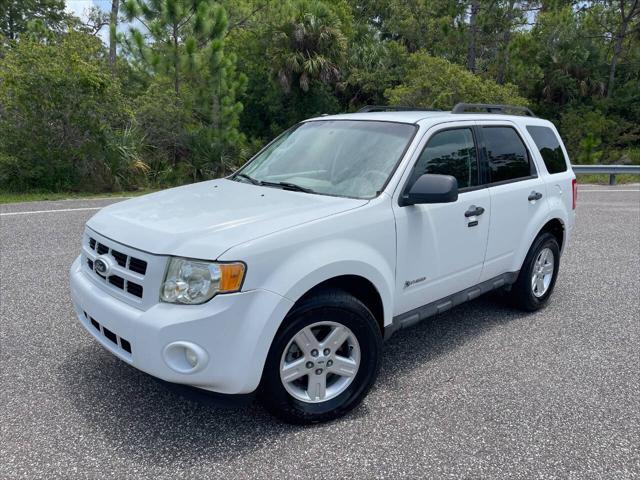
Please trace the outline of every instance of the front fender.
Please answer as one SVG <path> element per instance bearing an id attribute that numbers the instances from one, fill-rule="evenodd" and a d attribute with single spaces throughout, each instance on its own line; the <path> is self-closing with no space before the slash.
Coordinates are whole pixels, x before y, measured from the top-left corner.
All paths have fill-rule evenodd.
<path id="1" fill-rule="evenodd" d="M 388 198 L 381 198 L 376 202 L 370 202 L 367 206 L 283 231 L 235 247 L 224 254 L 222 260 L 241 260 L 247 263 L 247 276 L 242 290 L 259 289 L 269 290 L 295 302 L 316 285 L 335 277 L 345 275 L 356 275 L 365 278 L 374 285 L 382 299 L 385 325 L 391 322 L 393 307 L 393 288 L 395 280 L 395 251 L 396 247 L 395 222 Z"/>
<path id="2" fill-rule="evenodd" d="M 376 251 L 362 243 L 336 240 L 313 245 L 297 252 L 267 280 L 266 285 L 277 285 L 281 290 L 281 295 L 295 302 L 311 289 L 323 282 L 339 276 L 348 275 L 354 275 L 362 277 L 372 283 L 378 292 L 382 300 L 384 315 L 384 325 L 391 323 L 393 307 L 392 302 L 392 293 L 394 273 L 387 261 Z M 299 267 L 304 264 L 303 270 Z"/>

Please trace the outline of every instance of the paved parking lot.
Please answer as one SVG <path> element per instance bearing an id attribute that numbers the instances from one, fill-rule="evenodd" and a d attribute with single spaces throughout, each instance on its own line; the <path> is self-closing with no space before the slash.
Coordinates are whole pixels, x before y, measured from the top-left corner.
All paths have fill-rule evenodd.
<path id="1" fill-rule="evenodd" d="M 115 200 L 42 202 L 0 206 L 0 478 L 375 478 L 640 478 L 640 192 L 638 186 L 580 188 L 578 229 L 563 262 L 555 294 L 548 308 L 533 315 L 515 311 L 491 298 L 482 298 L 394 336 L 386 345 L 379 382 L 361 407 L 347 417 L 330 424 L 307 428 L 284 425 L 273 419 L 258 406 L 225 410 L 182 398 L 104 351 L 74 319 L 68 291 L 68 268 L 78 252 L 83 223 L 100 207 Z"/>

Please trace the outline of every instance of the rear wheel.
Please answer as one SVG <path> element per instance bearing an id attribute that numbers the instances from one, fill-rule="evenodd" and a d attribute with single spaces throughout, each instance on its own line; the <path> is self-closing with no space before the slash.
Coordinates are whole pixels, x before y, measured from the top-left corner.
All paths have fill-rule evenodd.
<path id="1" fill-rule="evenodd" d="M 260 389 L 261 400 L 269 411 L 285 421 L 292 423 L 316 423 L 330 420 L 345 414 L 359 404 L 374 382 L 378 372 L 382 337 L 374 317 L 364 304 L 352 296 L 338 289 L 320 293 L 304 301 L 287 316 L 272 345 L 266 362 Z"/>
<path id="2" fill-rule="evenodd" d="M 560 252 L 557 240 L 552 234 L 545 232 L 538 236 L 529 250 L 519 274 L 518 278 L 511 291 L 511 297 L 516 307 L 529 311 L 534 311 L 543 307 L 547 302 L 554 288 L 559 268 Z"/>

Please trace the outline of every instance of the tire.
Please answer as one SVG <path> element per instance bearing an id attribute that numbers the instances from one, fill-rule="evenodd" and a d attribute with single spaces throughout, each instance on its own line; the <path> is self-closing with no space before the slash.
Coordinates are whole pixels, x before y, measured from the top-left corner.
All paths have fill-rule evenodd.
<path id="1" fill-rule="evenodd" d="M 544 307 L 548 301 L 554 289 L 560 265 L 560 250 L 556 238 L 548 232 L 542 232 L 534 241 L 525 259 L 517 279 L 511 290 L 511 301 L 514 306 L 523 310 L 532 312 Z M 552 260 L 547 253 L 542 264 L 540 263 L 541 257 L 545 255 L 543 252 L 552 252 Z M 547 279 L 549 263 L 554 269 Z M 534 281 L 534 274 L 537 274 L 537 281 Z"/>
<path id="2" fill-rule="evenodd" d="M 373 384 L 379 371 L 382 343 L 382 336 L 374 316 L 362 302 L 342 290 L 326 290 L 305 299 L 288 314 L 274 339 L 267 357 L 259 390 L 259 398 L 268 411 L 285 422 L 296 424 L 310 424 L 330 421 L 345 414 L 357 406 L 364 398 Z M 282 378 L 290 373 L 292 379 L 304 372 L 302 376 L 288 383 Z M 327 388 L 318 387 L 324 381 Z M 307 336 L 311 330 L 314 340 Z M 337 345 L 334 352 L 328 348 Z M 342 377 L 342 371 L 349 373 Z M 341 343 L 342 336 L 347 339 Z"/>

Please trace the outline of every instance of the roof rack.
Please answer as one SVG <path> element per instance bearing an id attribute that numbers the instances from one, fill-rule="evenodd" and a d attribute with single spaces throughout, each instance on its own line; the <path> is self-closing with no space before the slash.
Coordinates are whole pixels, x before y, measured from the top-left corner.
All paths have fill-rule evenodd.
<path id="1" fill-rule="evenodd" d="M 536 116 L 529 108 L 520 106 L 493 104 L 469 103 L 458 103 L 453 108 L 451 112 L 454 114 L 467 113 L 478 113 L 501 114 L 505 115 L 511 113 L 520 114 L 524 114 L 525 116 L 536 117 Z"/>
<path id="2" fill-rule="evenodd" d="M 378 112 L 403 111 L 440 111 L 442 110 L 425 107 L 401 106 L 394 106 L 372 105 L 368 105 L 357 111 L 357 113 Z"/>

